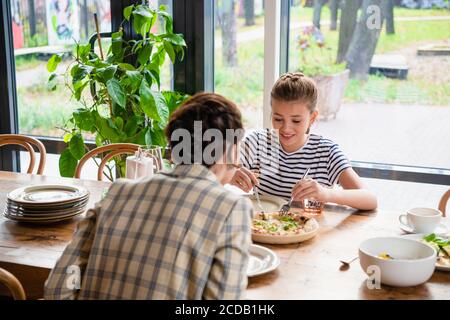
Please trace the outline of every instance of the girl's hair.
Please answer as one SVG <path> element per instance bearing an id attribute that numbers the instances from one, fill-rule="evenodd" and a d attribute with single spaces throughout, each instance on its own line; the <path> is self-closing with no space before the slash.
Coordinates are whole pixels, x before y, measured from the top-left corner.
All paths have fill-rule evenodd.
<path id="1" fill-rule="evenodd" d="M 276 82 L 273 87 L 271 91 L 271 98 L 282 101 L 299 101 L 307 104 L 308 109 L 312 112 L 316 110 L 317 101 L 318 95 L 318 91 L 315 82 L 311 78 L 307 77 L 302 73 L 298 72 L 294 73 L 287 73 L 281 76 Z"/>

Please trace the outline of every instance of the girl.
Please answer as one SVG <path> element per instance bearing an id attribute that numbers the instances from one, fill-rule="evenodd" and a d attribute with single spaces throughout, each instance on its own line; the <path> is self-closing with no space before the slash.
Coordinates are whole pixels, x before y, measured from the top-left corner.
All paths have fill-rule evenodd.
<path id="1" fill-rule="evenodd" d="M 289 73 L 280 77 L 274 85 L 271 92 L 271 114 L 273 130 L 267 130 L 255 131 L 245 138 L 241 151 L 241 159 L 243 167 L 236 172 L 231 183 L 248 193 L 255 184 L 261 194 L 273 195 L 300 202 L 307 198 L 323 202 L 331 202 L 352 207 L 363 210 L 374 210 L 377 206 L 377 199 L 370 191 L 365 188 L 359 177 L 337 144 L 319 135 L 310 133 L 310 127 L 315 121 L 318 115 L 316 107 L 318 93 L 314 81 L 300 73 Z M 308 179 L 299 180 L 309 167 Z M 336 184 L 341 185 L 343 189 L 331 188 Z"/>

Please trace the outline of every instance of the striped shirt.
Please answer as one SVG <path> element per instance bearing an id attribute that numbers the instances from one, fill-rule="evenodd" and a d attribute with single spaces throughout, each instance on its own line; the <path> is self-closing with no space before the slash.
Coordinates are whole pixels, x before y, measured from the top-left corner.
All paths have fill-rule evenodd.
<path id="1" fill-rule="evenodd" d="M 296 182 L 301 178 L 308 167 L 310 168 L 308 177 L 313 179 L 325 186 L 331 187 L 339 182 L 340 174 L 347 168 L 351 167 L 350 163 L 336 143 L 319 135 L 314 134 L 310 134 L 305 145 L 296 151 L 291 153 L 285 152 L 281 146 L 275 130 L 266 129 L 255 131 L 250 134 L 245 138 L 241 147 L 241 161 L 244 166 L 251 170 L 258 170 L 260 174 L 259 179 L 260 184 L 258 188 L 260 194 L 264 194 L 278 196 L 287 199 L 291 197 L 292 189 Z"/>
<path id="2" fill-rule="evenodd" d="M 81 221 L 72 241 L 67 247 L 46 281 L 44 299 L 238 299 L 243 298 L 247 284 L 248 249 L 251 243 L 250 230 L 252 206 L 249 200 L 227 191 L 219 182 L 214 174 L 202 165 L 178 165 L 172 173 L 156 175 L 152 178 L 136 182 L 115 181 L 105 198 L 95 208 L 88 211 L 85 219 Z M 79 287 L 75 282 L 77 274 L 81 280 Z"/>

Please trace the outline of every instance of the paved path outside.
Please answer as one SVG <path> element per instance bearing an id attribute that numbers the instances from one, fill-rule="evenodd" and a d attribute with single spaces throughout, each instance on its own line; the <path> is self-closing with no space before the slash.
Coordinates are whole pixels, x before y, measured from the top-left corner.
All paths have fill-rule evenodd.
<path id="1" fill-rule="evenodd" d="M 334 140 L 342 147 L 349 158 L 353 160 L 418 166 L 443 168 L 450 169 L 450 106 L 432 106 L 408 105 L 351 103 L 343 105 L 335 120 L 323 121 L 316 123 L 313 132 L 319 133 Z"/>

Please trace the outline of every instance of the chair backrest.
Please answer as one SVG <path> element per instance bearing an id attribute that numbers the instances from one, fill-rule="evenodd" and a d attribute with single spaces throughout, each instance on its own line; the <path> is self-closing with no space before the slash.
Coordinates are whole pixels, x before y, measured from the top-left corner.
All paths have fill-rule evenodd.
<path id="1" fill-rule="evenodd" d="M 30 156 L 30 163 L 27 172 L 30 175 L 33 171 L 36 159 L 35 150 L 34 152 L 33 146 L 37 147 L 39 151 L 40 155 L 39 166 L 38 164 L 37 174 L 43 174 L 44 169 L 46 160 L 46 150 L 44 145 L 38 140 L 34 138 L 28 136 L 17 134 L 0 134 L 0 147 L 6 145 L 19 145 L 25 148 L 29 152 Z"/>
<path id="2" fill-rule="evenodd" d="M 12 274 L 6 270 L 2 268 L 0 268 L 0 284 L 4 285 L 11 292 L 12 296 L 15 300 L 25 300 L 26 296 L 23 288 L 19 280 Z"/>
<path id="3" fill-rule="evenodd" d="M 140 146 L 136 144 L 126 143 L 118 143 L 114 144 L 111 144 L 95 148 L 84 155 L 80 160 L 76 168 L 74 178 L 80 178 L 82 168 L 87 161 L 91 158 L 103 153 L 107 153 L 102 159 L 98 169 L 98 173 L 97 180 L 102 181 L 103 179 L 103 171 L 106 164 L 109 160 L 115 156 L 122 154 L 133 154 L 138 150 Z"/>
<path id="4" fill-rule="evenodd" d="M 450 197 L 450 189 L 446 191 L 440 200 L 438 209 L 443 213 L 444 218 L 446 215 L 446 209 L 447 203 Z"/>

